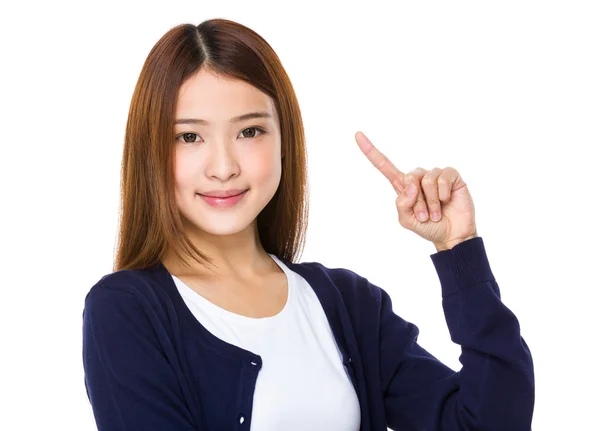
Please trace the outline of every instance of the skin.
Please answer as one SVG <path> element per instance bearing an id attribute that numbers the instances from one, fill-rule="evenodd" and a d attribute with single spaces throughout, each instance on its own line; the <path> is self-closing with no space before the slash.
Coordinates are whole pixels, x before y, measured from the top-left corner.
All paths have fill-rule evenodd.
<path id="1" fill-rule="evenodd" d="M 221 77 L 202 69 L 183 83 L 179 91 L 175 119 L 205 119 L 207 124 L 177 124 L 173 135 L 176 201 L 181 214 L 186 232 L 197 247 L 213 259 L 217 268 L 211 272 L 197 262 L 189 269 L 181 266 L 171 253 L 162 261 L 170 273 L 197 285 L 202 281 L 207 290 L 201 293 L 218 301 L 215 289 L 206 287 L 210 285 L 229 286 L 228 290 L 238 297 L 237 303 L 242 304 L 245 297 L 260 298 L 269 293 L 263 287 L 266 279 L 280 284 L 285 275 L 264 249 L 259 241 L 256 218 L 275 194 L 281 178 L 281 140 L 279 119 L 272 99 L 254 87 L 240 80 Z M 229 189 L 250 189 L 241 200 L 232 208 L 212 208 L 196 193 Z M 267 112 L 271 117 L 250 119 L 232 123 L 231 118 L 252 112 Z"/>
<path id="2" fill-rule="evenodd" d="M 405 228 L 432 242 L 438 252 L 450 249 L 462 242 L 478 236 L 475 223 L 475 211 L 473 201 L 467 186 L 456 169 L 449 167 L 443 169 L 437 168 L 426 170 L 422 168 L 417 168 L 406 174 L 396 168 L 392 162 L 374 146 L 364 133 L 358 131 L 355 136 L 358 146 L 372 164 L 381 172 L 394 188 L 397 194 L 396 203 L 399 223 Z M 410 193 L 409 185 L 414 185 L 414 194 Z M 423 212 L 425 217 L 421 220 L 416 216 Z"/>

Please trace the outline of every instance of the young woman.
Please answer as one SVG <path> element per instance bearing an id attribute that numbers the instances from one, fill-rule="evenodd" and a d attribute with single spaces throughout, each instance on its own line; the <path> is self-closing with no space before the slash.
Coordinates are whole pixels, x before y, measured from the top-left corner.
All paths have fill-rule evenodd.
<path id="1" fill-rule="evenodd" d="M 363 133 L 356 133 L 357 145 L 395 188 L 399 223 L 435 245 L 437 253 L 430 255 L 441 282 L 444 310 L 452 340 L 462 346 L 461 371 L 454 372 L 417 344 L 418 328 L 395 314 L 388 293 L 347 268 L 329 268 L 317 262 L 294 263 L 303 248 L 307 219 L 307 169 L 302 119 L 292 85 L 274 50 L 257 33 L 233 21 L 214 19 L 197 25 L 178 25 L 166 33 L 151 50 L 135 88 L 128 119 L 122 165 L 122 209 L 119 241 L 114 272 L 103 276 L 87 294 L 83 317 L 83 357 L 85 384 L 99 430 L 251 430 L 255 431 L 356 430 L 530 430 L 534 400 L 533 362 L 514 315 L 501 301 L 499 290 L 475 225 L 473 202 L 465 182 L 454 168 L 401 172 L 374 147 Z"/>

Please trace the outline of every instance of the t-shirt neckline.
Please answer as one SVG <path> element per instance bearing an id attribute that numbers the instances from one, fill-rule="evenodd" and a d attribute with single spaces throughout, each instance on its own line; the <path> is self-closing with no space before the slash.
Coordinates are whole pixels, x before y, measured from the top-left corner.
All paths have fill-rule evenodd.
<path id="1" fill-rule="evenodd" d="M 262 326 L 272 326 L 279 325 L 291 312 L 295 303 L 295 291 L 294 278 L 285 264 L 278 259 L 275 255 L 268 253 L 269 255 L 282 270 L 286 276 L 288 293 L 286 302 L 284 306 L 277 315 L 259 318 L 250 317 L 235 313 L 220 307 L 199 294 L 177 277 L 171 274 L 171 275 L 180 294 L 190 301 L 201 304 L 202 307 L 213 315 L 228 321 L 243 325 Z"/>

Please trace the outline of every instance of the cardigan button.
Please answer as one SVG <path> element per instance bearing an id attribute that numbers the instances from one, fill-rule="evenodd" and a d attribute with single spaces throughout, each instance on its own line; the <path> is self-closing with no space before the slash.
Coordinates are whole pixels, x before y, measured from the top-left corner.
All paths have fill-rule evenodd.
<path id="1" fill-rule="evenodd" d="M 349 364 L 350 363 L 352 362 L 352 358 L 350 356 L 348 359 Z"/>
<path id="2" fill-rule="evenodd" d="M 245 420 L 245 418 L 243 414 L 239 416 L 239 423 L 242 424 Z"/>

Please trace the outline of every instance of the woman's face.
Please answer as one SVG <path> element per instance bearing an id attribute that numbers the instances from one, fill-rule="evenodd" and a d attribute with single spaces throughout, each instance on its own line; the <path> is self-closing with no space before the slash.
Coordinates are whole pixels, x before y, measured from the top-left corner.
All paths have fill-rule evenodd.
<path id="1" fill-rule="evenodd" d="M 187 229 L 197 234 L 230 235 L 251 227 L 254 220 L 275 194 L 281 178 L 281 147 L 280 126 L 275 107 L 271 98 L 251 85 L 239 80 L 219 77 L 202 69 L 183 83 L 179 91 L 175 117 L 176 121 L 174 136 L 175 154 L 175 191 L 177 204 Z M 228 207 L 212 207 L 200 194 L 216 191 L 226 191 L 231 189 L 248 190 L 235 205 Z M 240 116 L 259 112 L 264 117 L 235 120 Z"/>

